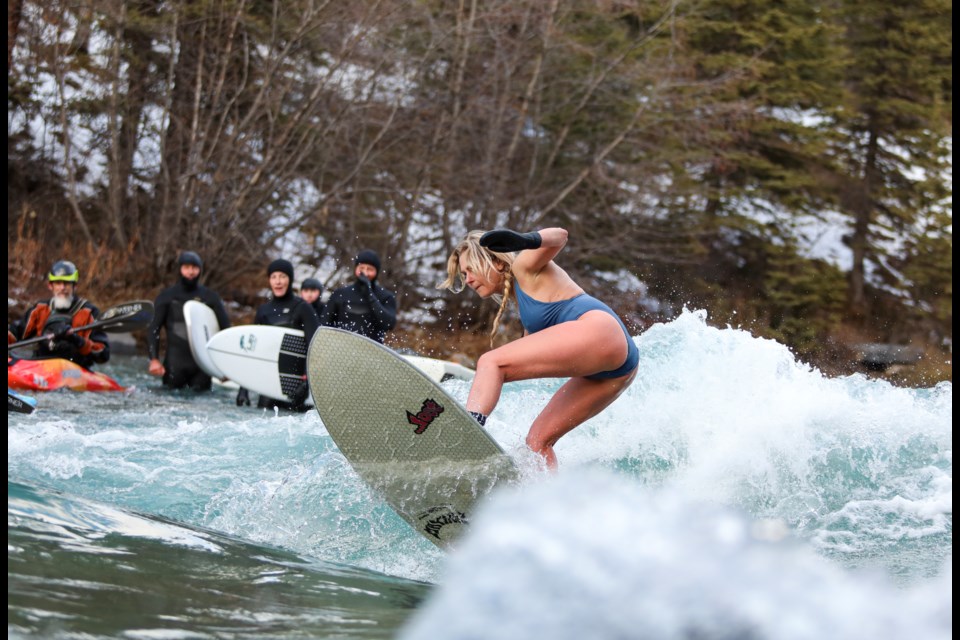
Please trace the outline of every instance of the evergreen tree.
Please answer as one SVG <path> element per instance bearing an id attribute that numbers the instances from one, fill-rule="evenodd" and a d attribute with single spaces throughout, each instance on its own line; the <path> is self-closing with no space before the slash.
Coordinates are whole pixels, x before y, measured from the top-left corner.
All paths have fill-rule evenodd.
<path id="1" fill-rule="evenodd" d="M 923 0 L 908 4 L 893 0 L 874 0 L 867 4 L 845 0 L 840 4 L 850 62 L 846 78 L 847 105 L 834 126 L 845 134 L 831 150 L 843 165 L 841 196 L 842 208 L 852 219 L 852 233 L 848 236 L 853 258 L 848 297 L 849 308 L 856 316 L 865 317 L 872 309 L 866 292 L 869 268 L 882 268 L 890 244 L 910 236 L 919 217 L 929 213 L 928 204 L 937 200 L 937 192 L 950 160 L 942 138 L 948 133 L 952 103 L 952 4 L 947 0 Z"/>
<path id="2" fill-rule="evenodd" d="M 826 197 L 822 182 L 825 142 L 820 122 L 840 104 L 839 84 L 844 61 L 837 43 L 837 31 L 820 5 L 804 1 L 714 0 L 688 19 L 689 44 L 699 80 L 712 82 L 713 90 L 704 100 L 703 108 L 709 112 L 724 114 L 719 126 L 705 132 L 702 140 L 704 181 L 709 187 L 706 214 L 737 218 L 746 201 L 761 209 L 778 209 L 788 212 L 817 212 Z"/>
<path id="3" fill-rule="evenodd" d="M 721 286 L 716 294 L 729 296 L 735 291 L 745 298 L 769 303 L 770 283 L 776 281 L 775 291 L 783 299 L 807 299 L 814 294 L 823 308 L 832 308 L 829 293 L 822 288 L 809 289 L 807 285 L 819 277 L 820 265 L 794 257 L 789 270 L 778 268 L 785 246 L 792 247 L 801 224 L 821 215 L 833 198 L 828 177 L 835 172 L 827 151 L 830 132 L 822 125 L 841 104 L 844 57 L 839 45 L 840 31 L 826 7 L 803 0 L 712 0 L 687 17 L 683 28 L 697 83 L 698 115 L 705 124 L 694 151 L 682 165 L 684 172 L 697 178 L 686 187 L 696 196 L 682 204 L 699 203 L 707 256 L 695 276 Z M 822 320 L 798 312 L 799 304 L 784 302 L 768 313 L 758 313 L 769 325 L 757 329 L 802 348 L 826 326 Z M 703 300 L 712 307 L 722 307 L 721 300 Z"/>

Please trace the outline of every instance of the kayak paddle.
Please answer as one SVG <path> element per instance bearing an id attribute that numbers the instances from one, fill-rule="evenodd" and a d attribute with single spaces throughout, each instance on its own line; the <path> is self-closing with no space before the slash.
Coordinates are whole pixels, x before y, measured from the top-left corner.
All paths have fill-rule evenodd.
<path id="1" fill-rule="evenodd" d="M 124 303 L 108 309 L 102 314 L 99 319 L 87 325 L 73 328 L 70 333 L 91 329 L 102 328 L 105 332 L 116 333 L 125 333 L 145 328 L 151 322 L 154 312 L 154 306 L 152 302 L 143 300 Z M 8 351 L 14 349 L 52 339 L 55 335 L 51 333 L 9 344 Z"/>

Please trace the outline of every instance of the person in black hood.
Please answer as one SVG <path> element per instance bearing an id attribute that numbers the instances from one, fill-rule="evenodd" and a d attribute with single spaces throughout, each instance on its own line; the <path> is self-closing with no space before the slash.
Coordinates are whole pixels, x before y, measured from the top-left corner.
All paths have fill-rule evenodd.
<path id="1" fill-rule="evenodd" d="M 147 336 L 149 359 L 148 372 L 153 375 L 162 376 L 163 385 L 176 389 L 189 387 L 195 391 L 207 391 L 211 389 L 211 379 L 194 360 L 189 343 L 182 306 L 188 301 L 193 300 L 203 303 L 212 309 L 216 315 L 220 328 L 224 329 L 230 326 L 230 320 L 221 297 L 214 291 L 198 283 L 203 265 L 200 255 L 191 251 L 183 251 L 177 261 L 180 277 L 176 284 L 160 292 L 154 303 L 154 314 Z M 163 362 L 159 360 L 160 333 L 163 328 L 166 332 L 166 350 Z"/>
<path id="2" fill-rule="evenodd" d="M 323 291 L 323 286 L 317 278 L 308 278 L 303 281 L 300 290 L 301 297 L 313 307 L 318 316 L 318 320 L 323 317 L 325 306 L 321 299 Z"/>
<path id="3" fill-rule="evenodd" d="M 259 307 L 254 320 L 254 324 L 272 325 L 303 330 L 306 343 L 308 346 L 319 324 L 319 320 L 312 306 L 301 298 L 293 294 L 292 287 L 294 269 L 292 263 L 284 259 L 277 259 L 270 263 L 267 269 L 272 298 Z M 297 390 L 291 396 L 293 403 L 260 395 L 257 406 L 261 408 L 277 408 L 303 412 L 310 408 L 305 405 L 309 392 L 304 369 L 301 373 L 305 378 Z M 237 396 L 237 406 L 250 405 L 249 390 L 241 388 Z"/>
<path id="4" fill-rule="evenodd" d="M 380 343 L 384 343 L 387 331 L 391 330 L 396 326 L 397 307 L 396 298 L 393 292 L 380 286 L 376 281 L 381 269 L 380 257 L 371 250 L 363 250 L 354 258 L 356 281 L 334 291 L 327 302 L 322 321 L 323 325 L 342 329 L 363 335 Z"/>

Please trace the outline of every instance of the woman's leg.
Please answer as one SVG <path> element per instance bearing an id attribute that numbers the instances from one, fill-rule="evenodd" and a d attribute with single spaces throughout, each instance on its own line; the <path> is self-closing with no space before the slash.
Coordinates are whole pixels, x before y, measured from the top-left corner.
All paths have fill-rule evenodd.
<path id="1" fill-rule="evenodd" d="M 529 447 L 544 457 L 549 468 L 556 469 L 558 463 L 552 448 L 559 438 L 608 406 L 630 385 L 636 374 L 636 370 L 620 378 L 597 380 L 588 379 L 582 376 L 618 369 L 627 358 L 626 338 L 620 325 L 614 317 L 604 311 L 590 311 L 575 321 L 563 323 L 524 337 L 487 353 L 480 357 L 466 406 L 468 410 L 488 415 L 497 404 L 504 383 L 535 378 L 568 377 L 572 378 L 560 388 L 533 423 L 526 440 Z"/>
<path id="2" fill-rule="evenodd" d="M 503 383 L 538 378 L 565 377 L 578 377 L 615 369 L 622 365 L 627 355 L 626 339 L 617 319 L 604 311 L 589 311 L 575 321 L 562 323 L 523 337 L 484 354 L 478 360 L 476 371 L 466 405 L 467 410 L 487 415 L 497 406 Z"/>
<path id="3" fill-rule="evenodd" d="M 562 436 L 600 412 L 608 406 L 628 388 L 635 378 L 637 369 L 619 378 L 595 380 L 580 377 L 571 379 L 561 387 L 534 421 L 526 438 L 527 446 L 544 457 L 548 468 L 556 471 L 558 464 L 553 447 Z"/>

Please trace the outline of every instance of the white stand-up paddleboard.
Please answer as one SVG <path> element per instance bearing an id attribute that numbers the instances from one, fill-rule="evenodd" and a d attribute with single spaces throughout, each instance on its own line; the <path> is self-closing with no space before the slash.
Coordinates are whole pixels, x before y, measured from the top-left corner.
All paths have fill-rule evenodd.
<path id="1" fill-rule="evenodd" d="M 452 379 L 458 379 L 468 381 L 473 379 L 475 372 L 468 368 L 453 362 L 426 357 L 406 354 L 402 356 L 409 362 L 425 373 L 436 382 L 440 383 Z"/>
<path id="2" fill-rule="evenodd" d="M 316 408 L 327 430 L 353 468 L 407 522 L 435 545 L 446 547 L 464 532 L 479 500 L 497 485 L 515 480 L 519 474 L 513 461 L 465 409 L 430 377 L 394 351 L 361 335 L 322 326 L 311 341 L 307 362 L 308 378 Z"/>
<path id="3" fill-rule="evenodd" d="M 224 375 L 214 364 L 207 351 L 206 344 L 213 335 L 220 331 L 219 322 L 215 313 L 210 307 L 199 301 L 191 300 L 184 303 L 183 308 L 183 313 L 187 330 L 188 340 L 191 352 L 195 361 L 201 370 L 211 377 L 214 383 L 229 388 L 239 388 L 238 384 L 232 381 L 224 380 Z"/>
<path id="4" fill-rule="evenodd" d="M 266 325 L 242 325 L 224 329 L 213 335 L 206 345 L 207 352 L 214 365 L 230 380 L 236 382 L 239 386 L 274 399 L 291 401 L 290 396 L 302 381 L 305 373 L 307 347 L 303 330 Z"/>

